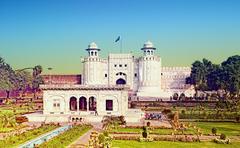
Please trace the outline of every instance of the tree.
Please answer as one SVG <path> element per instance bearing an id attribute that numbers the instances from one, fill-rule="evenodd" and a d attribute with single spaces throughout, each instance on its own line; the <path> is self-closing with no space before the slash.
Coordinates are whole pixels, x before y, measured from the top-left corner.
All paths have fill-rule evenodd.
<path id="1" fill-rule="evenodd" d="M 13 88 L 14 90 L 14 85 L 16 81 L 15 76 L 15 74 L 13 70 L 10 66 L 10 65 L 4 62 L 3 58 L 0 57 L 0 90 L 2 90 L 6 91 L 7 95 L 7 98 L 9 98 L 10 92 Z"/>
<path id="2" fill-rule="evenodd" d="M 39 89 L 39 85 L 42 84 L 43 84 L 43 80 L 40 74 L 42 73 L 42 66 L 38 65 L 34 67 L 23 68 L 25 69 L 15 70 L 18 71 L 24 71 L 28 69 L 31 69 L 32 71 L 32 84 L 31 84 L 34 95 L 34 99 L 36 99 L 36 93 Z"/>
<path id="3" fill-rule="evenodd" d="M 230 57 L 225 61 L 221 63 L 221 64 L 223 71 L 221 76 L 222 76 L 223 83 L 226 85 L 225 87 L 227 91 L 229 91 L 231 94 L 239 96 L 240 92 L 240 57 L 239 55 L 235 55 Z"/>
<path id="4" fill-rule="evenodd" d="M 207 76 L 210 72 L 213 66 L 212 62 L 204 58 L 201 63 L 201 61 L 195 61 L 192 65 L 190 77 L 189 76 L 186 80 L 187 83 L 194 85 L 196 90 L 205 90 L 209 89 L 207 87 Z"/>
<path id="5" fill-rule="evenodd" d="M 186 78 L 186 82 L 187 84 L 191 84 L 195 86 L 196 91 L 199 90 L 203 91 L 208 90 L 223 90 L 227 93 L 225 94 L 226 96 L 229 92 L 232 96 L 238 97 L 240 93 L 240 56 L 238 55 L 237 55 L 229 57 L 226 61 L 223 61 L 220 65 L 214 64 L 210 61 L 206 59 L 203 59 L 201 63 L 201 61 L 196 61 L 192 64 L 190 77 Z"/>
<path id="6" fill-rule="evenodd" d="M 20 90 L 18 91 L 23 92 L 27 90 L 27 89 L 32 87 L 32 84 L 33 78 L 29 71 L 23 70 L 25 71 L 16 71 L 16 77 L 17 81 L 16 86 L 17 90 Z"/>

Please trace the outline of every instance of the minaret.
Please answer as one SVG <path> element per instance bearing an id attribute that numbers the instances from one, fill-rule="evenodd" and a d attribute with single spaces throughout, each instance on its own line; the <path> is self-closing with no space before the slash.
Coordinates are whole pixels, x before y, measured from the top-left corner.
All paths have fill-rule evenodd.
<path id="1" fill-rule="evenodd" d="M 154 53 L 156 49 L 150 41 L 148 41 L 142 46 L 144 47 L 140 49 L 143 51 L 143 56 L 140 58 L 139 63 L 139 75 L 140 73 L 139 83 L 138 96 L 160 96 L 161 84 L 161 59 L 160 57 L 155 55 Z"/>
<path id="2" fill-rule="evenodd" d="M 100 50 L 96 44 L 97 43 L 92 42 L 88 47 L 86 50 L 87 52 L 88 50 L 88 57 L 84 58 L 83 63 L 83 83 L 86 85 L 100 85 L 102 84 L 103 76 L 101 60 L 99 57 L 99 52 Z"/>

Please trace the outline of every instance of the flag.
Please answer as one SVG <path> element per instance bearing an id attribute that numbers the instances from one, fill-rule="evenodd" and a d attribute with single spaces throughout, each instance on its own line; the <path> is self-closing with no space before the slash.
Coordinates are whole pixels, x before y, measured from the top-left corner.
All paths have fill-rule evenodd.
<path id="1" fill-rule="evenodd" d="M 120 40 L 120 36 L 118 36 L 118 38 L 114 41 L 117 42 Z"/>

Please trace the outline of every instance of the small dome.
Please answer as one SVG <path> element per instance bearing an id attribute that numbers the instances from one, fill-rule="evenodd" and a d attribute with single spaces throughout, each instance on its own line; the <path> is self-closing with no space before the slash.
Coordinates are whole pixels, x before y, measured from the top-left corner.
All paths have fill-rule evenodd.
<path id="1" fill-rule="evenodd" d="M 146 43 L 145 41 L 143 48 L 153 48 L 154 47 L 152 42 L 148 41 Z"/>
<path id="2" fill-rule="evenodd" d="M 88 44 L 88 48 L 91 49 L 98 49 L 98 47 L 96 43 L 94 42 L 92 42 L 92 44 L 91 42 L 89 46 Z"/>

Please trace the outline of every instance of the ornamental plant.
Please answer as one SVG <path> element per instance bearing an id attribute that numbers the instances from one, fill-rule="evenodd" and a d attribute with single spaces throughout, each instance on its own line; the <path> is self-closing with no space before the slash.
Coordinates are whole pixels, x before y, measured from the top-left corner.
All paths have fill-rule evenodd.
<path id="1" fill-rule="evenodd" d="M 143 138 L 147 138 L 148 136 L 148 132 L 147 127 L 143 126 L 143 130 L 142 134 Z"/>
<path id="2" fill-rule="evenodd" d="M 217 130 L 214 126 L 212 129 L 212 134 L 215 135 L 217 134 Z"/>
<path id="3" fill-rule="evenodd" d="M 220 136 L 220 139 L 225 140 L 226 140 L 226 135 L 222 133 Z"/>

